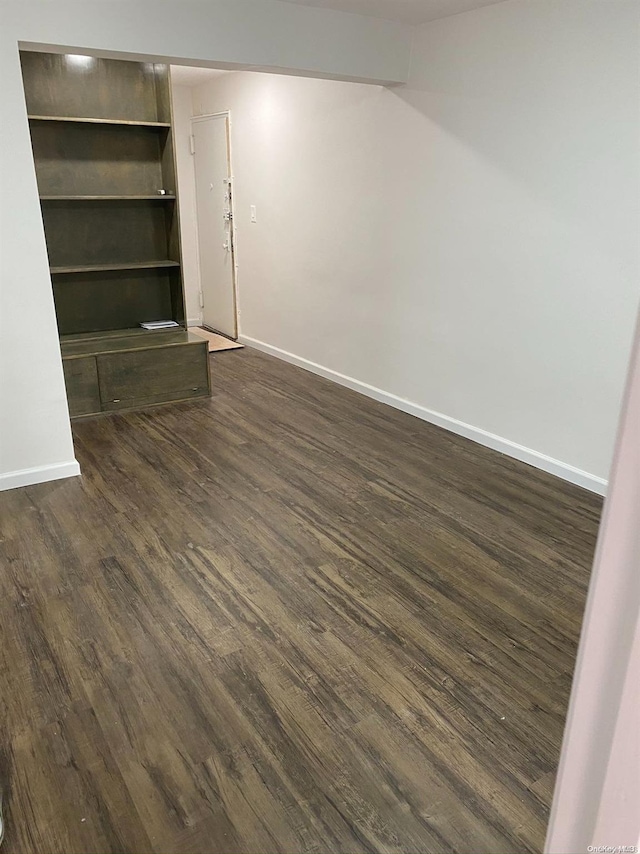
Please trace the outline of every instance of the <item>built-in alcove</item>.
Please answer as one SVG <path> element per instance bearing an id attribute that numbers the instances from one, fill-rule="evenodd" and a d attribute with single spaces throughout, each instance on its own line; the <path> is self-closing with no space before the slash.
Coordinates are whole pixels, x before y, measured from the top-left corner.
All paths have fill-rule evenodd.
<path id="1" fill-rule="evenodd" d="M 173 142 L 169 68 L 163 64 L 106 59 L 88 56 L 23 51 L 21 60 L 30 130 L 71 414 L 76 416 L 206 395 L 210 388 L 206 343 L 186 330 L 180 247 L 178 200 Z M 141 322 L 171 320 L 179 325 L 169 332 L 141 330 Z M 116 354 L 119 370 L 110 371 Z"/>

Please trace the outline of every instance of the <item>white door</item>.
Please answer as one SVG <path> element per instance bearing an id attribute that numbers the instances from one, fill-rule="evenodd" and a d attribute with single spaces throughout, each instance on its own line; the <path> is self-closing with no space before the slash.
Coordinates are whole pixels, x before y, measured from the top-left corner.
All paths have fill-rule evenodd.
<path id="1" fill-rule="evenodd" d="M 192 150 L 194 154 L 200 275 L 203 305 L 203 325 L 232 338 L 237 338 L 236 302 L 235 297 L 232 210 L 228 123 L 228 115 L 221 115 L 192 120 Z"/>

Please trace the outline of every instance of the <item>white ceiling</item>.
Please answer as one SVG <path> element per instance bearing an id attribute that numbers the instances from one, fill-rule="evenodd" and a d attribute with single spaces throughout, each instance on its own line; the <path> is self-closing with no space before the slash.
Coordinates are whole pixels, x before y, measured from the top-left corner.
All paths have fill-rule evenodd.
<path id="1" fill-rule="evenodd" d="M 226 70 L 201 67 L 179 66 L 171 65 L 171 77 L 174 84 L 191 87 L 202 84 L 219 75 L 227 73 Z"/>
<path id="2" fill-rule="evenodd" d="M 295 4 L 326 8 L 393 20 L 411 24 L 421 24 L 429 21 L 497 3 L 505 0 L 284 0 Z"/>
<path id="3" fill-rule="evenodd" d="M 331 9 L 397 21 L 408 24 L 417 25 L 441 18 L 506 1 L 507 0 L 283 0 L 300 5 Z M 175 84 L 190 87 L 200 85 L 215 77 L 229 72 L 223 69 L 171 65 L 172 80 Z"/>

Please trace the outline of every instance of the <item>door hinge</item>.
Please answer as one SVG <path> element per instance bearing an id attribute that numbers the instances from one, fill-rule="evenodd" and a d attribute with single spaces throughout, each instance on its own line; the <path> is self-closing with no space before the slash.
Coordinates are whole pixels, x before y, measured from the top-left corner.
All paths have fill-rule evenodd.
<path id="1" fill-rule="evenodd" d="M 195 154 L 195 137 L 192 133 L 189 137 L 190 152 L 192 156 L 193 155 Z"/>
<path id="2" fill-rule="evenodd" d="M 204 300 L 203 293 L 200 289 L 199 294 L 199 302 L 200 308 L 204 308 Z"/>

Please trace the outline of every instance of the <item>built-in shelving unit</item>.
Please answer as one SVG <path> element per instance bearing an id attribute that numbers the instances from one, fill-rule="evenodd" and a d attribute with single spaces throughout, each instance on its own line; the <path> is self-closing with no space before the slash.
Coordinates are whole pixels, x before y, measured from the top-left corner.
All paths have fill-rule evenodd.
<path id="1" fill-rule="evenodd" d="M 70 405 L 72 415 L 84 415 L 116 408 L 126 408 L 209 394 L 209 383 L 206 344 L 186 331 L 168 67 L 164 65 L 39 52 L 21 52 L 26 101 Z M 180 326 L 170 332 L 138 332 L 141 321 L 175 320 Z M 78 336 L 89 336 L 90 344 L 77 345 Z"/>

